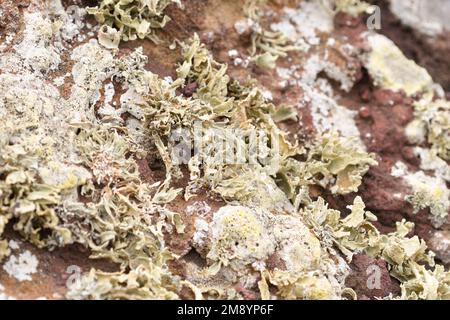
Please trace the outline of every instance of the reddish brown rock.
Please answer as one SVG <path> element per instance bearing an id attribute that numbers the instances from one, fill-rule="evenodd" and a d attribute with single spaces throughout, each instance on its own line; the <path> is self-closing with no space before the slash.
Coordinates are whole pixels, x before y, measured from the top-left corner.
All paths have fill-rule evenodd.
<path id="1" fill-rule="evenodd" d="M 354 290 L 358 294 L 358 299 L 363 300 L 386 297 L 391 293 L 398 293 L 400 288 L 398 283 L 390 277 L 386 264 L 383 260 L 377 260 L 365 255 L 355 255 L 350 266 L 352 270 L 346 281 L 346 285 Z"/>

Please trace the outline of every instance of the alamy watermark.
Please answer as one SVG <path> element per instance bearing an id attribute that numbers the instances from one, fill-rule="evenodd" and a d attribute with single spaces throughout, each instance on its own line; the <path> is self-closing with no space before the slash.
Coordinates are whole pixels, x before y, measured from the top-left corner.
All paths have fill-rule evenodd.
<path id="1" fill-rule="evenodd" d="M 172 132 L 168 142 L 170 155 L 173 165 L 189 164 L 194 157 L 201 162 L 207 162 L 212 165 L 239 165 L 248 164 L 252 165 L 256 164 L 267 165 L 277 160 L 280 153 L 280 140 L 279 133 L 273 131 L 222 127 L 218 126 L 212 127 L 208 127 L 200 121 L 194 122 L 193 129 L 184 128 L 180 128 Z"/>
<path id="2" fill-rule="evenodd" d="M 373 290 L 379 290 L 381 289 L 382 271 L 380 267 L 376 265 L 370 265 L 366 270 L 367 279 L 366 284 L 368 289 Z"/>

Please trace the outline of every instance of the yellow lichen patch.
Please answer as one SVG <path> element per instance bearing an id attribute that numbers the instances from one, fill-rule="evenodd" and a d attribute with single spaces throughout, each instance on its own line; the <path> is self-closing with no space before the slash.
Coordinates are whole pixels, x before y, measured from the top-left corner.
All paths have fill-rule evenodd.
<path id="1" fill-rule="evenodd" d="M 238 269 L 244 266 L 260 260 L 264 260 L 274 249 L 272 242 L 264 224 L 263 217 L 255 211 L 246 207 L 234 206 L 227 206 L 222 208 L 215 214 L 212 226 L 212 246 L 207 258 L 218 263 Z"/>
<path id="2" fill-rule="evenodd" d="M 450 273 L 445 271 L 444 267 L 439 265 L 432 271 L 428 270 L 423 266 L 416 264 L 413 266 L 414 278 L 402 284 L 402 293 L 401 298 L 411 300 L 436 300 L 440 299 L 445 300 L 450 300 Z"/>
<path id="3" fill-rule="evenodd" d="M 414 61 L 407 59 L 397 46 L 389 39 L 382 35 L 375 34 L 369 36 L 368 40 L 371 50 L 368 55 L 366 63 L 367 68 L 376 85 L 382 88 L 397 91 L 403 90 L 407 95 L 413 95 L 430 89 L 433 84 L 432 78 L 425 69 L 417 65 Z"/>
<path id="4" fill-rule="evenodd" d="M 258 284 L 263 299 L 273 298 L 268 286 L 275 286 L 278 290 L 277 296 L 289 299 L 328 299 L 341 297 L 345 289 L 342 281 L 345 277 L 348 267 L 346 263 L 327 246 L 322 246 L 321 242 L 314 232 L 306 226 L 298 215 L 275 215 L 259 208 L 252 208 L 237 206 L 224 206 L 216 213 L 212 222 L 210 234 L 212 241 L 207 257 L 210 261 L 209 274 L 225 273 L 229 279 L 231 275 L 252 282 L 256 273 L 261 273 L 262 278 Z M 268 260 L 274 253 L 280 260 L 279 266 L 272 270 L 267 269 Z"/>

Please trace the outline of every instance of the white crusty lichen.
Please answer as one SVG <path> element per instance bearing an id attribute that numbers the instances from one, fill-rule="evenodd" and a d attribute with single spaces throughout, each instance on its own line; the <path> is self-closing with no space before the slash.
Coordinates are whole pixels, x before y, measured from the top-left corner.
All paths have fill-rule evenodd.
<path id="1" fill-rule="evenodd" d="M 283 8 L 283 15 L 280 21 L 275 23 L 271 24 L 271 29 L 274 31 L 280 32 L 291 41 L 304 51 L 308 50 L 312 47 L 321 43 L 321 34 L 332 32 L 334 28 L 333 21 L 333 14 L 328 10 L 318 1 L 309 1 L 307 2 L 301 2 L 298 7 L 294 9 L 290 8 Z"/>
<path id="2" fill-rule="evenodd" d="M 95 104 L 100 97 L 100 90 L 104 81 L 112 76 L 114 68 L 114 60 L 112 54 L 107 50 L 100 46 L 97 40 L 91 39 L 91 40 L 73 49 L 71 55 L 71 59 L 75 62 L 71 72 L 74 84 L 71 88 L 71 93 L 68 102 L 74 110 L 81 111 L 78 115 L 79 119 L 76 119 L 76 121 L 84 120 L 84 118 L 93 116 L 88 107 Z M 79 108 L 84 106 L 84 109 Z"/>
<path id="3" fill-rule="evenodd" d="M 447 30 L 450 30 L 450 22 L 447 17 L 450 13 L 450 7 L 448 1 L 444 0 L 434 0 L 433 2 L 424 0 L 391 0 L 390 5 L 391 11 L 400 19 L 402 23 L 418 31 L 423 34 L 433 36 L 437 36 Z"/>
<path id="4" fill-rule="evenodd" d="M 312 54 L 305 61 L 300 70 L 299 66 L 291 66 L 289 69 L 285 68 L 277 68 L 277 73 L 284 80 L 279 84 L 284 87 L 288 85 L 295 85 L 300 87 L 304 95 L 301 101 L 298 105 L 298 108 L 308 108 L 311 115 L 314 127 L 318 134 L 324 134 L 328 132 L 336 132 L 346 138 L 358 139 L 357 144 L 364 147 L 364 145 L 360 138 L 360 133 L 355 120 L 358 112 L 342 106 L 338 102 L 338 96 L 335 92 L 330 80 L 336 81 L 340 84 L 340 88 L 346 92 L 352 89 L 357 79 L 358 68 L 353 63 L 341 64 L 336 64 L 336 53 L 347 55 L 345 52 L 355 53 L 355 48 L 348 46 L 346 48 L 342 47 L 332 51 L 328 51 L 325 55 Z"/>
<path id="5" fill-rule="evenodd" d="M 450 160 L 450 146 L 449 142 L 450 126 L 450 102 L 440 99 L 434 99 L 432 93 L 428 93 L 414 104 L 415 112 L 415 119 L 405 128 L 405 134 L 410 143 L 418 145 L 428 144 L 430 148 L 415 147 L 415 153 L 421 158 L 421 169 L 434 172 L 435 177 L 431 178 L 422 173 L 420 176 L 409 176 L 408 181 L 415 193 L 407 198 L 413 204 L 416 211 L 429 207 L 431 212 L 434 225 L 438 227 L 445 223 L 447 217 L 450 210 L 450 191 L 447 187 L 446 182 L 450 181 L 450 169 L 446 161 Z"/>
<path id="6" fill-rule="evenodd" d="M 56 69 L 61 61 L 59 50 L 53 45 L 52 40 L 58 25 L 50 20 L 48 17 L 43 16 L 41 12 L 34 12 L 24 14 L 25 26 L 24 37 L 21 43 L 15 46 L 15 51 L 23 58 L 23 62 L 32 68 L 37 71 L 46 72 Z"/>
<path id="7" fill-rule="evenodd" d="M 442 99 L 433 99 L 433 94 L 428 94 L 414 104 L 415 112 L 415 118 L 408 126 L 405 133 L 410 142 L 416 144 L 421 144 L 427 141 L 431 146 L 431 150 L 440 157 L 445 160 L 450 160 L 450 102 Z"/>
<path id="8" fill-rule="evenodd" d="M 414 147 L 414 153 L 421 159 L 420 168 L 425 171 L 433 171 L 435 176 L 440 177 L 444 180 L 448 182 L 450 181 L 450 167 L 446 161 L 441 158 L 431 149 L 424 148 L 418 147 Z"/>
<path id="9" fill-rule="evenodd" d="M 437 228 L 441 227 L 446 222 L 448 214 L 450 210 L 450 191 L 447 187 L 445 179 L 440 176 L 433 177 L 425 174 L 422 170 L 412 174 L 408 172 L 408 169 L 405 164 L 401 162 L 397 162 L 394 166 L 391 173 L 393 176 L 403 178 L 405 181 L 412 189 L 412 194 L 407 195 L 405 199 L 413 205 L 415 214 L 416 213 L 423 209 L 429 208 L 433 225 Z"/>
<path id="10" fill-rule="evenodd" d="M 3 270 L 7 272 L 10 277 L 13 277 L 19 281 L 32 281 L 32 274 L 37 272 L 38 263 L 39 263 L 35 255 L 33 255 L 30 251 L 26 251 L 16 256 L 14 255 L 7 260 L 3 266 Z"/>

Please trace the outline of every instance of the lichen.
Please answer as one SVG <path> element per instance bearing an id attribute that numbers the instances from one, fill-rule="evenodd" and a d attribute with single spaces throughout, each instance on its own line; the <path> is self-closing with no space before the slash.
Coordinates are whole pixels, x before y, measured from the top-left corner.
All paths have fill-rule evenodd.
<path id="1" fill-rule="evenodd" d="M 147 38 L 158 43 L 159 40 L 154 30 L 163 28 L 171 19 L 163 13 L 166 7 L 172 3 L 181 4 L 179 0 L 152 0 L 148 1 L 136 0 L 101 0 L 97 6 L 88 8 L 87 12 L 95 16 L 97 20 L 102 26 L 99 35 L 99 40 L 101 44 L 108 48 L 117 48 L 120 39 L 126 41 Z"/>
<path id="2" fill-rule="evenodd" d="M 51 181 L 46 179 L 46 170 L 54 172 L 60 163 L 46 160 L 47 153 L 51 152 L 52 142 L 47 136 L 47 144 L 37 145 L 36 138 L 45 140 L 45 135 L 34 135 L 25 129 L 9 127 L 12 121 L 3 128 L 1 145 L 2 151 L 0 158 L 1 167 L 0 174 L 4 178 L 0 180 L 0 194 L 1 214 L 4 226 L 11 219 L 17 219 L 13 227 L 29 240 L 39 247 L 51 246 L 62 246 L 71 242 L 71 235 L 69 230 L 60 226 L 57 211 L 62 199 L 63 194 L 70 194 L 70 191 L 84 183 L 85 179 L 80 173 L 67 171 L 61 176 L 59 181 Z M 10 144 L 13 140 L 16 143 Z M 8 133 L 7 129 L 12 129 Z M 48 235 L 43 236 L 44 232 Z"/>
<path id="3" fill-rule="evenodd" d="M 431 150 L 440 157 L 445 160 L 450 160 L 450 106 L 450 102 L 442 99 L 433 100 L 433 96 L 430 93 L 414 104 L 415 112 L 415 119 L 410 123 L 406 129 L 406 134 L 411 143 L 420 144 L 426 141 L 431 145 Z"/>
<path id="4" fill-rule="evenodd" d="M 340 194 L 346 194 L 357 191 L 362 182 L 362 178 L 371 166 L 378 165 L 373 154 L 369 154 L 359 147 L 354 138 L 343 138 L 336 134 L 325 134 L 316 138 L 312 145 L 308 147 L 306 153 L 307 159 L 304 163 L 291 158 L 286 160 L 278 174 L 278 178 L 284 191 L 292 198 L 298 191 L 300 187 L 311 185 L 318 185 L 324 188 L 330 188 L 333 193 Z"/>
<path id="5" fill-rule="evenodd" d="M 153 186 L 141 182 L 135 160 L 126 156 L 131 153 L 138 153 L 133 147 L 133 143 L 113 128 L 84 124 L 79 127 L 80 131 L 77 140 L 84 159 L 84 164 L 92 170 L 95 182 L 104 187 L 93 191 L 89 195 L 95 202 L 86 207 L 75 206 L 67 209 L 72 212 L 72 221 L 70 225 L 77 237 L 78 242 L 86 244 L 92 251 L 92 258 L 107 258 L 121 265 L 121 272 L 109 273 L 93 270 L 72 287 L 67 296 L 71 298 L 112 299 L 122 298 L 149 299 L 177 298 L 179 289 L 179 280 L 167 268 L 166 262 L 176 257 L 165 248 L 162 228 L 169 229 L 171 224 L 181 233 L 184 229 L 177 213 L 172 212 L 154 204 L 150 196 Z M 157 222 L 151 223 L 154 218 Z"/>
<path id="6" fill-rule="evenodd" d="M 409 238 L 408 236 L 415 225 L 404 220 L 396 223 L 396 231 L 388 234 L 381 234 L 372 223 L 377 220 L 373 214 L 365 210 L 365 206 L 360 197 L 356 197 L 353 205 L 348 207 L 352 212 L 344 219 L 340 218 L 340 213 L 327 207 L 322 199 L 307 206 L 304 212 L 306 219 L 315 230 L 322 230 L 322 234 L 329 243 L 335 243 L 350 260 L 354 253 L 364 253 L 376 258 L 380 258 L 388 263 L 390 274 L 401 282 L 402 294 L 400 299 L 447 299 L 449 291 L 448 278 L 450 272 L 445 272 L 442 266 L 435 265 L 434 254 L 428 250 L 425 242 L 416 236 Z"/>
<path id="7" fill-rule="evenodd" d="M 217 274 L 227 274 L 227 278 L 241 277 L 242 270 L 249 270 L 248 281 L 256 274 L 264 271 L 265 262 L 275 247 L 279 247 L 284 262 L 294 274 L 316 270 L 322 260 L 323 266 L 318 276 L 317 289 L 309 289 L 302 293 L 302 297 L 340 297 L 344 291 L 343 276 L 330 282 L 324 282 L 327 276 L 340 273 L 332 258 L 322 250 L 319 241 L 297 217 L 275 216 L 269 212 L 294 213 L 294 206 L 277 184 L 277 177 L 293 156 L 307 152 L 289 143 L 284 132 L 277 127 L 275 119 L 281 120 L 285 119 L 273 104 L 267 102 L 261 90 L 251 83 L 242 85 L 231 81 L 226 74 L 226 65 L 217 63 L 195 35 L 191 40 L 181 45 L 184 58 L 177 71 L 179 77 L 170 84 L 142 67 L 143 58 L 138 51 L 121 59 L 118 63 L 116 79 L 125 83 L 137 94 L 143 103 L 136 106 L 146 134 L 153 140 L 155 153 L 160 157 L 166 168 L 166 179 L 159 187 L 151 201 L 158 203 L 158 196 L 171 190 L 173 182 L 181 176 L 181 164 L 173 152 L 177 146 L 171 138 L 179 129 L 190 135 L 196 135 L 196 122 L 201 121 L 203 145 L 195 147 L 202 151 L 187 162 L 191 182 L 185 190 L 186 199 L 200 186 L 204 186 L 221 196 L 223 200 L 241 205 L 236 207 L 224 207 L 217 212 L 211 226 L 203 220 L 202 233 L 211 233 L 205 237 L 208 241 L 197 244 L 210 263 L 206 277 L 210 280 Z M 376 163 L 371 156 L 335 135 L 318 139 L 317 145 L 306 150 L 310 153 L 304 164 L 304 174 L 314 167 L 323 167 L 323 171 L 328 170 L 330 183 L 337 177 L 337 192 L 345 193 L 356 190 L 369 166 Z M 83 137 L 78 145 L 81 150 L 98 150 L 84 156 L 96 182 L 114 189 L 111 177 L 124 178 L 124 182 L 136 181 L 140 191 L 146 193 L 143 185 L 124 160 L 125 154 L 137 152 L 110 145 L 117 139 L 124 139 L 122 135 L 107 133 L 112 139 L 98 138 L 105 134 L 100 127 L 93 131 L 97 140 L 93 146 L 89 137 L 85 135 L 86 125 L 81 125 L 79 137 Z M 226 139 L 233 136 L 236 148 L 251 149 L 252 140 L 236 138 L 229 130 L 238 128 L 248 132 L 261 132 L 265 154 L 274 157 L 257 161 L 247 154 L 244 162 L 237 164 L 219 161 L 226 158 L 225 149 L 213 150 L 209 147 L 211 139 Z M 106 296 L 99 292 L 93 293 L 88 297 L 111 297 L 122 293 L 128 277 L 133 275 L 127 272 L 123 283 L 117 281 L 117 275 L 110 274 L 107 279 L 109 290 Z M 112 244 L 95 243 L 91 247 L 95 257 L 109 257 L 127 267 L 130 262 L 122 259 L 114 252 L 103 253 L 103 248 Z M 191 83 L 196 83 L 196 89 L 189 98 L 177 94 L 177 90 Z M 211 291 L 211 287 L 200 285 L 206 280 L 204 275 L 192 285 L 205 294 Z M 104 206 L 121 200 L 107 197 L 96 210 L 104 211 Z M 90 277 L 85 279 L 87 284 L 98 278 L 104 279 L 104 275 L 92 271 Z M 101 232 L 100 227 L 108 223 L 91 223 L 100 229 L 86 234 L 87 238 Z M 291 246 L 289 241 L 297 237 L 299 246 Z M 312 178 L 315 174 L 309 173 L 311 180 L 308 184 L 315 184 L 320 182 Z M 123 141 L 121 145 L 131 147 L 133 143 Z M 152 211 L 161 212 L 154 203 Z M 170 202 L 174 197 L 168 197 L 163 202 Z M 188 152 L 195 146 L 188 144 Z M 127 171 L 133 178 L 124 176 Z M 118 167 L 125 171 L 111 170 Z M 94 154 L 102 155 L 100 160 Z"/>
<path id="8" fill-rule="evenodd" d="M 324 2 L 327 6 L 335 12 L 343 12 L 349 14 L 353 16 L 357 16 L 363 13 L 367 13 L 370 12 L 371 5 L 365 1 L 357 0 L 329 0 Z"/>
<path id="9" fill-rule="evenodd" d="M 446 300 L 450 299 L 450 276 L 448 272 L 446 272 L 443 266 L 437 265 L 433 271 L 428 270 L 423 266 L 415 264 L 413 267 L 414 278 L 403 283 L 402 286 L 402 290 L 401 299 L 408 300 Z"/>
<path id="10" fill-rule="evenodd" d="M 39 263 L 36 257 L 30 251 L 26 251 L 16 256 L 16 255 L 11 256 L 5 263 L 3 266 L 3 268 L 10 276 L 15 278 L 19 281 L 31 281 L 32 279 L 31 275 L 37 272 L 37 268 Z"/>
<path id="11" fill-rule="evenodd" d="M 227 267 L 231 263 L 232 268 L 239 268 L 239 264 L 248 265 L 256 261 L 262 260 L 273 252 L 274 248 L 270 241 L 270 237 L 265 226 L 265 221 L 256 212 L 244 207 L 223 207 L 214 215 L 214 219 L 212 227 L 212 247 L 207 256 L 207 258 Z M 216 268 L 213 265 L 212 269 Z"/>
<path id="12" fill-rule="evenodd" d="M 413 173 L 408 172 L 408 169 L 404 163 L 398 161 L 393 167 L 391 173 L 394 177 L 403 178 L 410 187 L 412 192 L 405 197 L 405 200 L 409 202 L 413 207 L 415 213 L 428 208 L 430 211 L 430 219 L 433 225 L 437 228 L 439 228 L 446 222 L 450 208 L 450 191 L 447 187 L 446 182 L 448 178 L 447 175 L 447 164 L 444 162 L 445 167 L 442 168 L 433 166 L 432 155 L 421 151 L 422 156 L 432 156 L 424 159 L 429 161 L 423 170 L 435 170 L 436 176 L 427 175 L 424 171 L 420 171 Z"/>
<path id="13" fill-rule="evenodd" d="M 407 196 L 406 200 L 411 203 L 414 209 L 414 213 L 417 213 L 421 210 L 429 208 L 433 225 L 437 228 L 441 227 L 446 222 L 448 214 L 450 210 L 450 193 L 444 181 L 438 178 L 430 177 L 426 176 L 422 171 L 415 174 L 407 176 L 406 179 L 413 190 L 413 194 Z"/>
<path id="14" fill-rule="evenodd" d="M 254 79 L 243 83 L 230 79 L 226 64 L 218 62 L 197 35 L 179 44 L 181 61 L 177 66 L 176 79 L 165 79 L 145 69 L 147 59 L 141 48 L 116 56 L 119 39 L 149 38 L 156 40 L 154 29 L 162 27 L 168 20 L 163 11 L 171 1 L 102 1 L 98 7 L 89 9 L 103 25 L 99 30 L 99 43 L 95 40 L 73 44 L 67 57 L 73 62 L 70 76 L 73 83 L 65 99 L 53 85 L 56 79 L 47 69 L 55 71 L 61 63 L 58 49 L 65 50 L 63 46 L 53 46 L 53 36 L 63 41 L 61 25 L 45 15 L 26 16 L 37 23 L 26 27 L 23 43 L 0 57 L 0 114 L 5 120 L 0 130 L 0 237 L 10 222 L 26 241 L 49 249 L 74 243 L 88 248 L 92 259 L 105 259 L 117 265 L 116 273 L 93 269 L 70 287 L 66 297 L 74 299 L 177 299 L 185 297 L 242 299 L 246 290 L 259 288 L 261 299 L 349 299 L 357 297 L 345 284 L 353 255 L 362 253 L 387 262 L 391 275 L 402 283 L 402 298 L 448 298 L 449 276 L 440 266 L 434 266 L 433 256 L 419 237 L 408 237 L 413 224 L 403 222 L 398 224 L 396 232 L 382 235 L 373 224 L 377 217 L 365 209 L 363 199 L 356 197 L 347 214 L 329 208 L 324 199 L 312 200 L 312 186 L 319 186 L 336 194 L 347 195 L 357 191 L 366 172 L 377 163 L 373 155 L 366 152 L 357 138 L 348 138 L 324 130 L 312 141 L 289 136 L 277 123 L 297 119 L 297 111 L 291 107 L 274 105 Z M 246 15 L 254 21 L 253 48 L 254 60 L 272 68 L 277 57 L 294 48 L 280 34 L 259 29 L 261 1 L 250 1 L 245 8 Z M 183 260 L 187 276 L 175 274 L 171 261 L 180 259 L 170 248 L 176 236 L 187 236 L 186 252 L 193 248 L 201 255 L 206 268 Z M 196 206 L 187 207 L 185 215 L 178 211 L 177 205 L 205 191 L 221 205 L 200 209 Z M 162 176 L 144 176 L 141 171 L 149 161 L 161 165 Z M 6 240 L 0 240 L 0 260 L 5 260 L 11 252 Z M 433 131 L 432 139 L 441 145 L 446 133 Z M 17 264 L 13 254 L 6 266 L 10 271 Z M 345 91 L 353 85 L 352 78 L 341 82 Z M 121 92 L 120 105 L 111 104 Z M 28 281 L 31 273 L 26 271 L 21 278 Z M 31 271 L 38 267 L 31 257 Z M 74 41 L 67 29 L 67 41 Z M 24 47 L 37 48 L 27 53 Z"/>
<path id="15" fill-rule="evenodd" d="M 252 61 L 259 67 L 263 69 L 271 69 L 275 68 L 277 59 L 280 57 L 286 57 L 289 51 L 299 50 L 283 33 L 270 31 L 261 25 L 261 17 L 262 15 L 261 6 L 267 2 L 267 0 L 246 0 L 244 3 L 243 12 L 247 19 L 244 23 L 246 28 L 250 29 L 251 33 L 251 43 L 250 54 L 252 57 Z"/>
<path id="16" fill-rule="evenodd" d="M 431 2 L 422 0 L 392 0 L 390 6 L 391 11 L 401 20 L 401 22 L 405 25 L 427 36 L 436 37 L 447 30 L 450 30 L 450 23 L 446 18 L 450 12 L 450 8 L 445 0 L 438 0 L 431 4 Z M 439 7 L 439 11 L 435 9 Z"/>
<path id="17" fill-rule="evenodd" d="M 304 224 L 299 216 L 285 215 L 275 215 L 261 208 L 252 208 L 240 206 L 225 206 L 215 213 L 214 218 L 210 226 L 209 236 L 211 243 L 207 246 L 209 250 L 206 256 L 209 262 L 209 275 L 226 274 L 229 279 L 236 277 L 252 282 L 252 274 L 260 274 L 262 278 L 259 283 L 262 299 L 268 299 L 272 297 L 268 290 L 269 284 L 279 289 L 278 296 L 289 299 L 315 299 L 340 298 L 346 289 L 343 283 L 348 267 L 335 252 L 329 252 L 327 247 L 323 246 L 314 233 Z M 272 270 L 267 268 L 268 261 L 275 253 L 285 266 L 285 270 Z M 303 290 L 299 289 L 304 286 Z"/>
<path id="18" fill-rule="evenodd" d="M 8 243 L 6 240 L 1 240 L 0 243 L 0 263 L 7 257 L 9 256 L 11 252 L 9 248 Z M 2 234 L 4 232 L 1 230 L 0 234 Z"/>
<path id="19" fill-rule="evenodd" d="M 419 66 L 412 60 L 407 59 L 398 47 L 389 39 L 382 35 L 374 34 L 367 37 L 371 50 L 367 56 L 366 66 L 375 84 L 382 88 L 397 91 L 403 90 L 408 95 L 412 95 L 430 90 L 433 84 L 432 78 L 425 69 Z"/>

